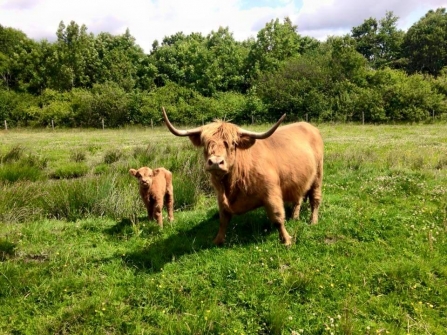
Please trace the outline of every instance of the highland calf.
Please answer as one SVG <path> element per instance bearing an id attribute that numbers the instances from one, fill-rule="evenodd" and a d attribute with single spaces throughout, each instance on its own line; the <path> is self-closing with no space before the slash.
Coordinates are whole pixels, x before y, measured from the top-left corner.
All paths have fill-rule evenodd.
<path id="1" fill-rule="evenodd" d="M 133 176 L 138 179 L 139 185 L 139 192 L 147 210 L 149 220 L 155 220 L 162 229 L 163 225 L 162 210 L 164 203 L 166 204 L 168 215 L 168 219 L 171 223 L 174 220 L 173 211 L 174 198 L 172 180 L 172 173 L 166 169 L 161 167 L 153 170 L 147 167 L 142 167 L 137 170 L 130 168 L 129 173 Z"/>
<path id="2" fill-rule="evenodd" d="M 281 241 L 286 245 L 290 245 L 292 240 L 285 227 L 285 214 L 284 203 L 288 202 L 294 206 L 292 218 L 298 218 L 301 204 L 304 198 L 308 198 L 311 206 L 311 224 L 318 222 L 318 212 L 322 195 L 323 161 L 323 141 L 318 129 L 306 122 L 294 123 L 278 128 L 285 115 L 266 132 L 260 133 L 248 131 L 230 123 L 218 121 L 189 130 L 178 130 L 170 122 L 163 107 L 163 117 L 168 128 L 175 136 L 188 136 L 191 142 L 196 146 L 204 148 L 205 170 L 211 174 L 211 181 L 216 191 L 219 209 L 220 227 L 214 243 L 218 245 L 224 243 L 228 223 L 234 214 L 241 214 L 259 207 L 264 207 L 270 220 L 277 227 Z"/>

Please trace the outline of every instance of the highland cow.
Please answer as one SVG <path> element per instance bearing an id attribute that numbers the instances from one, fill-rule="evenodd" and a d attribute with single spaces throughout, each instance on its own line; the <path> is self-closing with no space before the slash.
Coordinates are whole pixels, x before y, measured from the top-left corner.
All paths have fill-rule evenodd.
<path id="1" fill-rule="evenodd" d="M 245 130 L 231 123 L 221 121 L 217 121 L 189 130 L 177 130 L 170 122 L 163 107 L 164 120 L 170 132 L 177 136 L 188 136 L 193 145 L 204 148 L 205 170 L 211 174 L 211 181 L 216 191 L 219 209 L 220 228 L 213 242 L 218 245 L 224 243 L 227 227 L 232 215 L 241 214 L 259 207 L 264 207 L 270 220 L 278 228 L 280 240 L 286 245 L 290 245 L 292 240 L 285 227 L 285 212 L 284 203 L 290 203 L 294 206 L 291 218 L 298 218 L 303 199 L 308 197 L 311 207 L 311 223 L 316 224 L 318 220 L 318 212 L 322 196 L 323 162 L 323 141 L 318 129 L 306 122 L 294 123 L 278 128 L 285 117 L 285 114 L 267 132 L 259 133 Z"/>

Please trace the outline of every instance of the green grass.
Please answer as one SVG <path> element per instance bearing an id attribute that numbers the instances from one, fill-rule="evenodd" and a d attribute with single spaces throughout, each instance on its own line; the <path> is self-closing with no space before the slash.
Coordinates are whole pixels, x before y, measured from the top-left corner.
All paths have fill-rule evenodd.
<path id="1" fill-rule="evenodd" d="M 319 225 L 308 226 L 309 206 L 305 203 L 299 220 L 289 220 L 286 227 L 295 240 L 290 248 L 284 247 L 261 209 L 233 218 L 225 246 L 219 248 L 211 244 L 219 224 L 215 200 L 202 166 L 202 154 L 190 145 L 186 138 L 175 138 L 163 128 L 151 130 L 131 129 L 96 131 L 56 131 L 52 132 L 17 130 L 1 133 L 0 171 L 9 171 L 14 164 L 36 167 L 40 178 L 0 179 L 0 333 L 11 334 L 357 334 L 445 334 L 447 327 L 447 125 L 392 126 L 320 125 L 326 149 L 323 199 Z M 154 222 L 148 222 L 135 179 L 128 174 L 128 168 L 164 166 L 173 171 L 176 202 L 175 221 L 160 230 Z M 74 164 L 86 166 L 85 174 L 76 178 L 51 179 L 53 171 Z M 39 157 L 32 164 L 22 157 Z"/>

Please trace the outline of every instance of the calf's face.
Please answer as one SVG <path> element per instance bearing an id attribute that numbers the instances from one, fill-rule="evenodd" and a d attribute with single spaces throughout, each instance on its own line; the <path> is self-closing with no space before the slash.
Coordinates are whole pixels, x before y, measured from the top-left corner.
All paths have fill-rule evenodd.
<path id="1" fill-rule="evenodd" d="M 133 176 L 138 179 L 140 187 L 147 188 L 148 190 L 151 186 L 152 184 L 153 170 L 147 167 L 142 167 L 137 170 L 133 169 L 129 169 L 129 173 Z"/>

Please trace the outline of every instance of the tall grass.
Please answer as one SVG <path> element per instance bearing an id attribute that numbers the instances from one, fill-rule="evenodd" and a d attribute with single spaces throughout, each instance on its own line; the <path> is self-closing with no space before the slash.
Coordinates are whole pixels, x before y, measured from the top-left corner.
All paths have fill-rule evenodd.
<path id="1" fill-rule="evenodd" d="M 182 145 L 180 149 L 176 146 L 164 143 L 158 145 L 152 144 L 145 146 L 138 145 L 124 153 L 121 148 L 107 149 L 101 159 L 92 157 L 88 161 L 84 150 L 79 149 L 72 151 L 68 150 L 67 159 L 53 161 L 48 164 L 48 159 L 37 159 L 35 155 L 23 146 L 15 146 L 2 157 L 4 162 L 0 166 L 0 185 L 3 190 L 0 195 L 0 220 L 6 222 L 22 222 L 46 218 L 63 219 L 73 221 L 91 216 L 117 218 L 128 216 L 136 211 L 141 213 L 144 208 L 140 200 L 135 205 L 139 187 L 128 174 L 129 167 L 138 168 L 142 166 L 165 167 L 174 173 L 175 209 L 193 208 L 199 200 L 200 194 L 211 192 L 207 176 L 203 170 L 198 152 L 190 146 Z M 17 183 L 26 180 L 30 182 Z"/>

